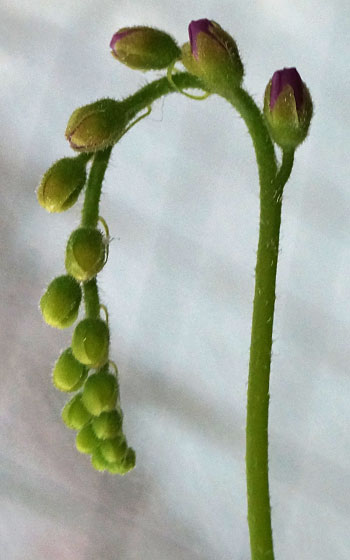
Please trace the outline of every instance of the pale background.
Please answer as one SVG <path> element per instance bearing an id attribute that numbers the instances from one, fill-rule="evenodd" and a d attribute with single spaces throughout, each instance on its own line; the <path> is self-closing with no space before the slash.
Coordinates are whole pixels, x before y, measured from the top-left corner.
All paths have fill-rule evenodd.
<path id="1" fill-rule="evenodd" d="M 126 434 L 137 453 L 137 469 L 124 478 L 97 473 L 74 447 L 74 435 L 59 419 L 66 397 L 51 386 L 51 368 L 61 349 L 69 344 L 71 330 L 59 332 L 44 325 L 36 305 L 47 284 L 63 271 L 65 241 L 79 222 L 80 203 L 66 214 L 48 215 L 36 202 L 35 189 L 42 174 L 54 160 L 71 153 L 63 135 L 68 117 L 76 107 L 106 96 L 124 97 L 161 73 L 146 75 L 118 64 L 108 52 L 111 34 L 124 25 L 150 24 L 170 32 L 181 43 L 187 40 L 188 21 L 206 16 L 216 20 L 237 39 L 246 69 L 246 86 L 260 104 L 267 81 L 276 69 L 295 65 L 314 96 L 315 112 L 309 139 L 297 152 L 295 167 L 285 195 L 279 268 L 271 386 L 270 431 L 270 481 L 276 560 L 348 560 L 350 547 L 350 363 L 349 88 L 349 5 L 347 1 L 245 0 L 186 2 L 82 0 L 15 1 L 0 4 L 1 77 L 1 196 L 0 255 L 1 387 L 0 391 L 1 437 L 0 529 L 1 559 L 10 560 L 249 560 L 244 471 L 244 436 L 247 373 L 258 215 L 257 173 L 251 141 L 242 122 L 227 103 L 215 96 L 198 103 L 175 94 L 155 104 L 152 115 L 126 136 L 114 151 L 104 187 L 101 210 L 114 237 L 107 266 L 99 277 L 102 299 L 109 307 L 112 336 L 112 357 L 119 365 Z"/>

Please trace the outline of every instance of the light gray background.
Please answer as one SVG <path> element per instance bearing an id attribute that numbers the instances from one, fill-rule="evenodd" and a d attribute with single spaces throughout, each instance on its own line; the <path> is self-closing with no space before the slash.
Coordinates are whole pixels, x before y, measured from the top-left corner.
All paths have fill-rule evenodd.
<path id="1" fill-rule="evenodd" d="M 51 386 L 51 368 L 61 349 L 68 346 L 71 332 L 59 332 L 44 325 L 36 305 L 51 278 L 62 273 L 66 239 L 79 222 L 80 204 L 64 215 L 48 215 L 36 202 L 35 189 L 42 174 L 54 160 L 71 153 L 63 135 L 68 117 L 76 107 L 106 96 L 124 97 L 161 73 L 146 75 L 118 64 L 109 53 L 109 40 L 115 31 L 124 25 L 149 24 L 170 31 L 181 43 L 187 40 L 187 22 L 205 16 L 216 20 L 237 39 L 246 69 L 246 86 L 260 104 L 267 81 L 276 69 L 295 65 L 314 96 L 315 112 L 309 139 L 297 152 L 295 167 L 285 194 L 279 267 L 271 385 L 270 432 L 270 478 L 276 560 L 345 560 L 349 558 L 350 415 L 349 184 L 349 6 L 347 1 L 283 0 L 174 2 L 59 0 L 1 2 L 0 12 L 1 70 L 1 223 L 0 227 L 1 289 L 1 388 L 0 392 L 1 436 L 1 557 L 6 560 L 249 560 L 244 471 L 244 435 L 248 357 L 258 218 L 258 184 L 253 149 L 243 122 L 224 101 L 215 96 L 198 103 L 177 95 L 156 103 L 151 116 L 132 130 L 114 150 L 104 187 L 101 209 L 114 237 L 107 266 L 99 277 L 102 299 L 109 307 L 112 336 L 112 356 L 119 366 L 126 433 L 137 454 L 137 469 L 123 479 L 95 472 L 74 447 L 74 435 L 59 419 L 66 397 Z"/>

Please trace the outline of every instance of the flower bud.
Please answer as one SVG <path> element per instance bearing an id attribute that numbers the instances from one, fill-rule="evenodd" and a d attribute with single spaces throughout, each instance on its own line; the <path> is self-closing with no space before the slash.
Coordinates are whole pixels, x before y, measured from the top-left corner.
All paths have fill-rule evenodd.
<path id="1" fill-rule="evenodd" d="M 65 135 L 71 146 L 74 150 L 82 152 L 94 152 L 102 150 L 116 143 L 124 131 L 128 121 L 126 112 L 122 103 L 112 99 L 103 99 L 77 109 L 73 112 L 68 122 Z"/>
<path id="2" fill-rule="evenodd" d="M 124 475 L 135 467 L 136 459 L 135 451 L 131 448 L 128 448 L 124 458 L 121 463 L 108 463 L 107 468 L 108 472 L 112 474 L 117 474 Z"/>
<path id="3" fill-rule="evenodd" d="M 140 26 L 126 28 L 122 28 L 114 34 L 110 43 L 110 47 L 115 58 L 132 69 L 146 70 L 157 70 L 167 68 L 175 59 L 179 58 L 181 52 L 176 43 L 171 36 L 164 32 L 150 27 Z"/>
<path id="4" fill-rule="evenodd" d="M 105 364 L 108 358 L 109 342 L 109 332 L 106 323 L 100 319 L 87 318 L 79 322 L 74 331 L 71 345 L 73 353 L 76 359 L 82 363 L 93 368 L 98 368 Z"/>
<path id="5" fill-rule="evenodd" d="M 37 191 L 37 198 L 40 205 L 49 212 L 61 212 L 70 208 L 76 201 L 86 182 L 86 167 L 87 159 L 84 154 L 84 157 L 64 158 L 57 161 L 48 169 L 42 178 Z"/>
<path id="6" fill-rule="evenodd" d="M 189 33 L 190 43 L 186 43 L 182 48 L 182 62 L 188 71 L 201 79 L 206 88 L 210 91 L 225 96 L 241 84 L 244 71 L 236 43 L 233 38 L 218 25 L 215 21 L 211 21 L 207 19 L 200 19 L 189 24 Z"/>
<path id="7" fill-rule="evenodd" d="M 101 453 L 103 457 L 107 462 L 112 463 L 118 463 L 120 464 L 123 460 L 126 454 L 127 450 L 127 445 L 126 440 L 124 435 L 121 435 L 111 440 L 106 440 L 102 442 L 100 447 Z"/>
<path id="8" fill-rule="evenodd" d="M 63 420 L 67 427 L 72 429 L 79 430 L 85 426 L 89 422 L 91 418 L 91 414 L 87 410 L 82 402 L 82 395 L 80 392 L 78 395 L 74 396 L 71 400 L 67 402 L 62 411 L 61 415 Z"/>
<path id="9" fill-rule="evenodd" d="M 78 281 L 85 282 L 93 278 L 103 267 L 105 263 L 105 259 L 106 245 L 102 233 L 97 229 L 85 227 L 81 227 L 72 232 L 67 244 L 65 262 L 65 266 L 68 273 Z"/>
<path id="10" fill-rule="evenodd" d="M 75 279 L 70 276 L 66 275 L 55 278 L 50 284 L 40 301 L 40 306 L 43 317 L 46 323 L 54 327 L 62 329 L 67 327 L 74 323 L 77 317 L 82 295 L 80 286 Z"/>
<path id="11" fill-rule="evenodd" d="M 91 460 L 92 466 L 93 466 L 95 470 L 102 472 L 106 470 L 107 469 L 109 465 L 102 455 L 100 448 L 100 446 L 93 451 Z"/>
<path id="12" fill-rule="evenodd" d="M 284 149 L 293 149 L 303 142 L 307 135 L 313 111 L 312 100 L 308 89 L 295 68 L 285 68 L 274 73 L 265 90 L 264 107 L 264 113 L 271 137 L 276 143 Z"/>
<path id="13" fill-rule="evenodd" d="M 100 444 L 100 442 L 94 432 L 92 428 L 91 424 L 88 424 L 82 428 L 78 433 L 76 437 L 76 447 L 78 451 L 82 453 L 89 454 L 93 452 Z"/>
<path id="14" fill-rule="evenodd" d="M 76 360 L 72 353 L 71 348 L 67 348 L 64 352 L 62 352 L 55 365 L 53 371 L 53 383 L 58 390 L 68 392 L 76 391 L 83 385 L 88 373 L 88 368 Z"/>
<path id="15" fill-rule="evenodd" d="M 92 423 L 92 427 L 96 435 L 100 440 L 111 439 L 115 438 L 121 432 L 123 418 L 120 410 L 113 410 L 110 412 L 105 412 L 101 413 L 98 417 L 93 419 Z"/>
<path id="16" fill-rule="evenodd" d="M 119 392 L 117 382 L 115 376 L 104 372 L 98 372 L 88 377 L 83 390 L 82 400 L 87 410 L 94 416 L 99 416 L 102 412 L 111 411 L 115 406 Z M 100 426 L 100 431 L 103 432 L 103 419 L 100 424 L 98 422 L 96 426 Z M 98 431 L 96 433 L 97 436 Z"/>

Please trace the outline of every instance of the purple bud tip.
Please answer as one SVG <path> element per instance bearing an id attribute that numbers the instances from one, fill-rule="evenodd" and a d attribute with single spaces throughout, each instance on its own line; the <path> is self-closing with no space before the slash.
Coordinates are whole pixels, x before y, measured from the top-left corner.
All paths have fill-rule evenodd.
<path id="1" fill-rule="evenodd" d="M 198 33 L 202 32 L 206 33 L 210 35 L 211 34 L 212 22 L 207 19 L 199 19 L 201 20 L 191 21 L 188 28 L 192 54 L 193 54 L 195 58 L 198 58 L 198 52 L 197 48 L 196 39 Z"/>
<path id="2" fill-rule="evenodd" d="M 110 42 L 110 47 L 113 51 L 115 48 L 115 46 L 117 42 L 126 36 L 132 33 L 138 29 L 136 28 L 131 28 L 127 29 L 123 29 L 116 32 L 113 36 Z"/>
<path id="3" fill-rule="evenodd" d="M 297 110 L 300 108 L 303 102 L 303 83 L 299 74 L 295 67 L 291 68 L 285 68 L 274 73 L 272 78 L 270 98 L 270 109 L 274 109 L 273 108 L 280 94 L 284 88 L 288 85 L 293 89 L 296 105 Z"/>

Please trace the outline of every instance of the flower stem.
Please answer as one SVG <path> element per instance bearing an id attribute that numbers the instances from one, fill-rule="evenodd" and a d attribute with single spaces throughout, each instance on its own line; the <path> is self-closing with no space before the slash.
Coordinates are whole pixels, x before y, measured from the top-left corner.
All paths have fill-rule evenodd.
<path id="1" fill-rule="evenodd" d="M 91 318 L 98 318 L 100 313 L 100 305 L 96 278 L 94 278 L 83 284 L 83 290 L 85 307 L 86 317 Z"/>
<path id="2" fill-rule="evenodd" d="M 269 389 L 273 324 L 275 300 L 275 293 L 283 188 L 289 177 L 293 164 L 294 152 L 284 152 L 281 167 L 277 168 L 274 148 L 261 113 L 254 101 L 243 89 L 237 87 L 228 100 L 237 110 L 245 121 L 253 141 L 259 173 L 260 191 L 260 222 L 255 281 L 255 291 L 253 309 L 247 401 L 246 438 L 246 462 L 248 517 L 251 553 L 252 560 L 274 560 L 268 473 L 268 423 Z"/>
<path id="3" fill-rule="evenodd" d="M 99 203 L 103 180 L 110 156 L 112 148 L 110 147 L 106 149 L 98 152 L 97 151 L 94 157 L 85 192 L 85 196 L 83 208 L 81 225 L 84 227 L 90 227 L 95 228 L 98 222 L 99 210 Z"/>

